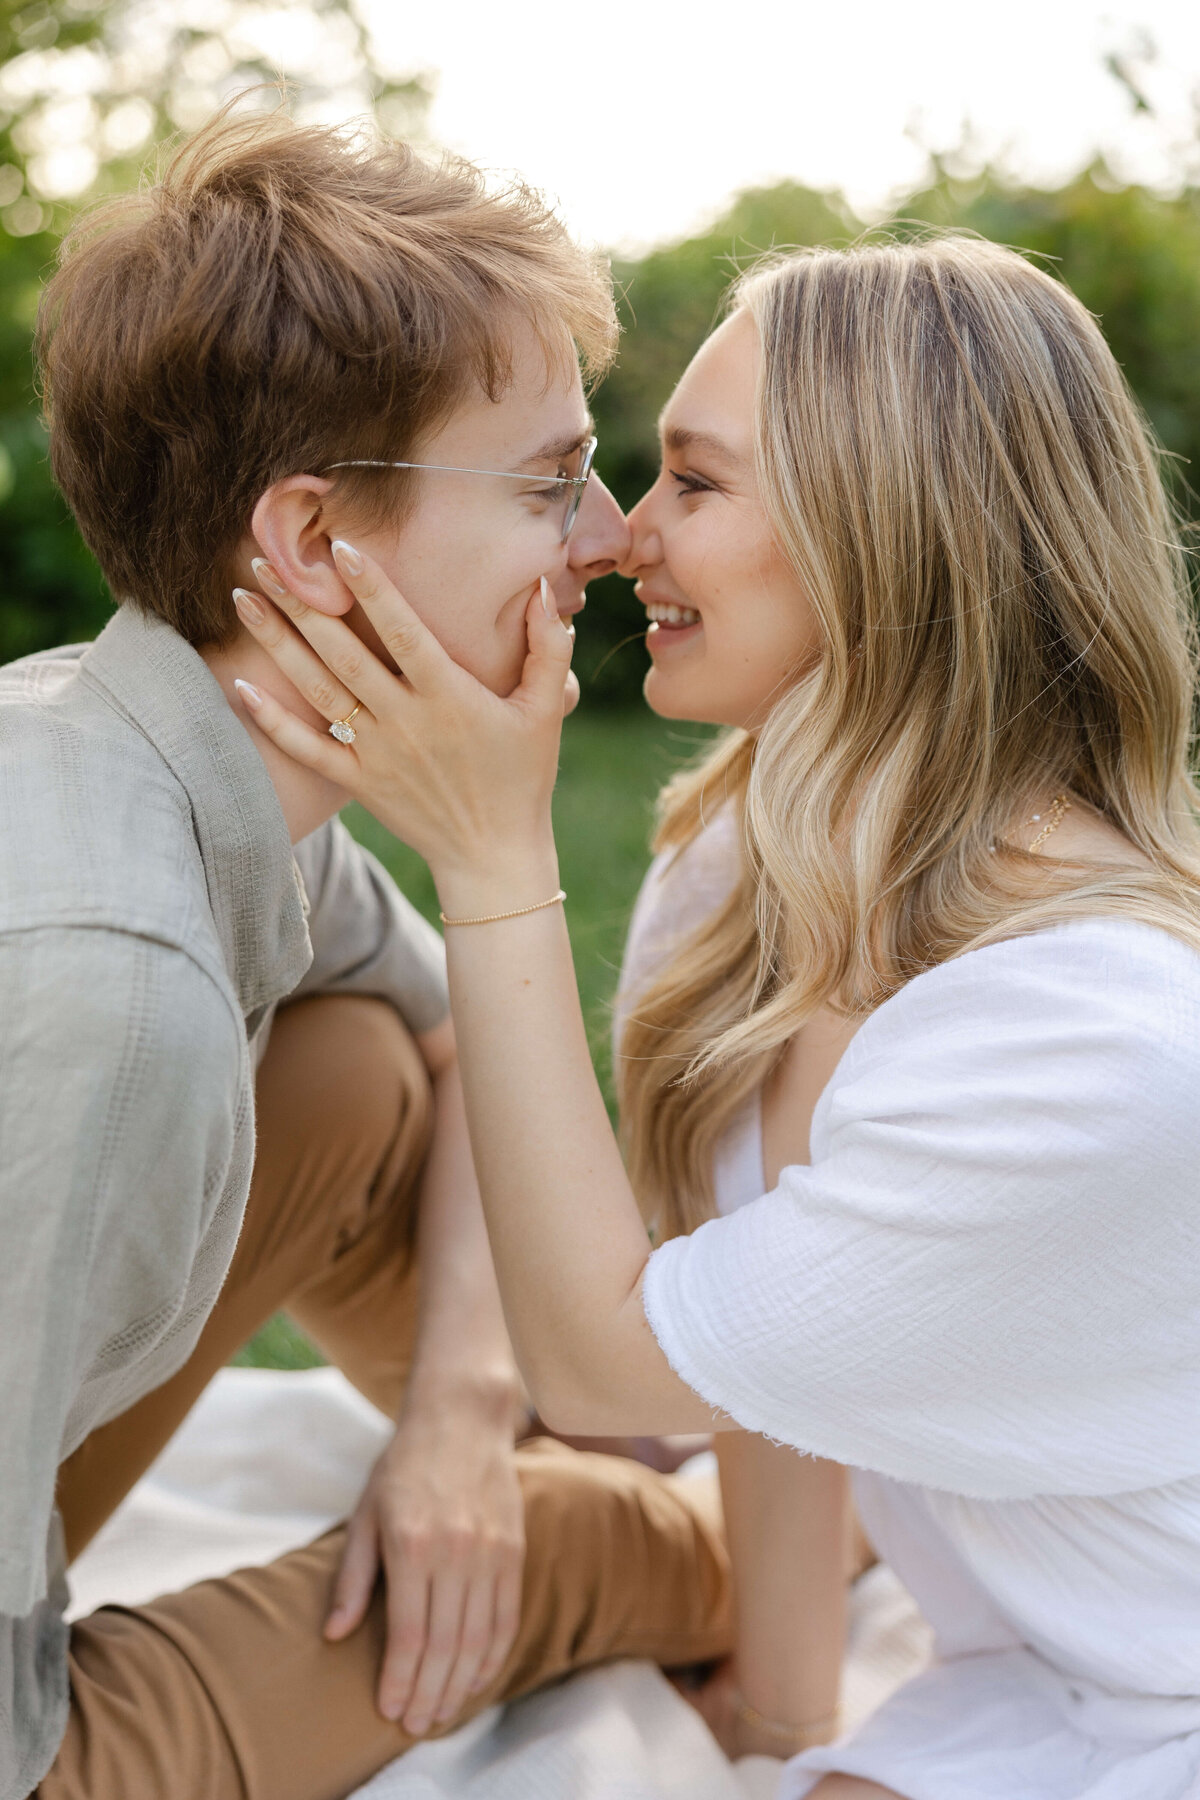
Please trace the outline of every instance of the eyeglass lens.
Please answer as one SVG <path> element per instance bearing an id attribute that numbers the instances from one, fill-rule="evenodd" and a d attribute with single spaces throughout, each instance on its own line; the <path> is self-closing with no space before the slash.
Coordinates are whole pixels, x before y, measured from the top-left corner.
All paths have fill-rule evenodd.
<path id="1" fill-rule="evenodd" d="M 578 484 L 569 489 L 561 541 L 565 543 L 569 537 L 574 526 L 580 510 L 587 482 L 590 477 L 596 449 L 597 440 L 593 436 L 584 447 L 578 479 Z"/>

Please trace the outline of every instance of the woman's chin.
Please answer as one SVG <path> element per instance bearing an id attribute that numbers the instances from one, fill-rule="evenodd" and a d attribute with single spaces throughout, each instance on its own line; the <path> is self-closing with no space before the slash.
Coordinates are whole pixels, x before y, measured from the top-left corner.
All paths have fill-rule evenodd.
<path id="1" fill-rule="evenodd" d="M 697 684 L 666 673 L 653 663 L 645 676 L 642 694 L 649 708 L 662 718 L 718 725 L 730 722 L 723 716 L 723 710 L 711 695 L 705 696 Z"/>

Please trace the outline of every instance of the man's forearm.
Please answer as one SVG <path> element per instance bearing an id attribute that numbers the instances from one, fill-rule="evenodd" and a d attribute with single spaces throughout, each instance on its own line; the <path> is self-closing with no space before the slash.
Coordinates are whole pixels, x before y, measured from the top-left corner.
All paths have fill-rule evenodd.
<path id="1" fill-rule="evenodd" d="M 504 1322 L 471 1154 L 457 1062 L 451 1061 L 434 1074 L 435 1123 L 419 1199 L 418 1246 L 421 1288 L 416 1345 L 404 1406 L 468 1395 L 512 1415 L 520 1391 L 513 1354 Z"/>

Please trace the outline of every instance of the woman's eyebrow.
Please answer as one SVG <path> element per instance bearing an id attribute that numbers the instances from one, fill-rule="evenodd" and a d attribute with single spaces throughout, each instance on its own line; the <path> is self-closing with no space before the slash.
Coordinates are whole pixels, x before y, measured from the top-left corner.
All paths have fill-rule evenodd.
<path id="1" fill-rule="evenodd" d="M 679 426 L 663 427 L 663 443 L 666 450 L 679 454 L 691 450 L 705 450 L 733 464 L 741 460 L 733 449 L 716 435 Z"/>

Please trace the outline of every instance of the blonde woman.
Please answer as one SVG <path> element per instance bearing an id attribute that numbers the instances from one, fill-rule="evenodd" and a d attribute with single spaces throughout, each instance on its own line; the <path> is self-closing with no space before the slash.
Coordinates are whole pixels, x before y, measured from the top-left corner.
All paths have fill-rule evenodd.
<path id="1" fill-rule="evenodd" d="M 1147 431 L 1093 320 L 1059 283 L 996 246 L 956 239 L 791 256 L 750 277 L 665 410 L 662 477 L 632 516 L 631 568 L 653 620 L 647 699 L 663 714 L 725 723 L 732 735 L 666 798 L 659 864 L 635 933 L 623 1056 L 628 1175 L 593 1081 L 572 973 L 548 809 L 571 643 L 546 595 L 530 597 L 526 674 L 503 701 L 456 668 L 362 549 L 335 545 L 338 566 L 403 677 L 369 657 L 338 623 L 286 598 L 260 634 L 285 674 L 321 708 L 361 706 L 357 744 L 344 749 L 256 694 L 256 720 L 282 750 L 360 797 L 430 859 L 443 905 L 471 1128 L 507 1319 L 535 1400 L 553 1426 L 582 1433 L 718 1430 L 740 1610 L 734 1705 L 742 1744 L 797 1748 L 831 1733 L 845 1465 L 870 1536 L 918 1598 L 937 1634 L 937 1661 L 849 1739 L 799 1751 L 781 1791 L 826 1800 L 1171 1800 L 1200 1792 L 1200 1134 L 1200 830 L 1187 757 L 1196 677 L 1181 560 Z M 634 1192 L 659 1228 L 651 1251 Z"/>

